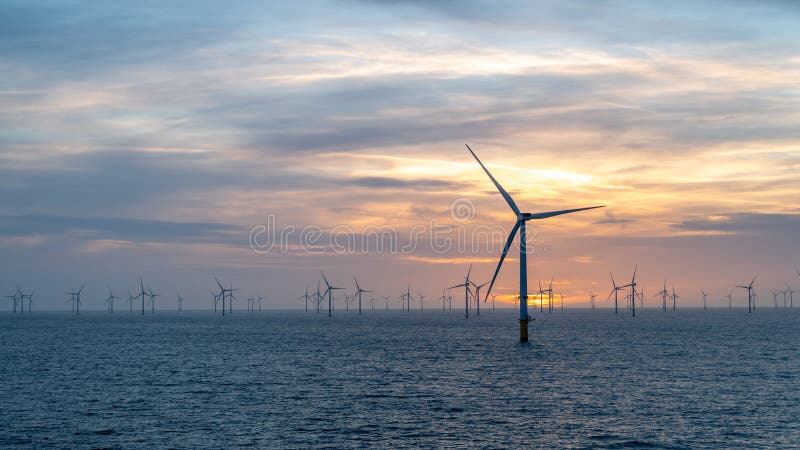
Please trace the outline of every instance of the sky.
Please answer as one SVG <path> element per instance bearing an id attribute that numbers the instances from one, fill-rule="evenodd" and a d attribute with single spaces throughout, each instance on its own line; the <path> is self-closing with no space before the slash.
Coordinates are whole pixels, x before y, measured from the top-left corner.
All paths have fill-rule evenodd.
<path id="1" fill-rule="evenodd" d="M 142 280 L 161 296 L 162 308 L 173 309 L 178 291 L 186 298 L 185 308 L 208 308 L 214 275 L 240 289 L 239 299 L 260 292 L 270 308 L 296 308 L 307 284 L 315 291 L 322 270 L 335 285 L 354 290 L 353 275 L 378 298 L 396 297 L 409 286 L 432 306 L 444 288 L 461 282 L 470 264 L 475 282 L 489 281 L 515 216 L 464 147 L 469 144 L 525 212 L 600 205 L 607 208 L 538 221 L 529 227 L 529 290 L 550 279 L 568 306 L 587 306 L 587 289 L 598 293 L 598 306 L 609 307 L 610 274 L 627 281 L 636 266 L 650 307 L 658 305 L 654 292 L 674 285 L 684 306 L 699 306 L 704 288 L 712 306 L 726 305 L 730 289 L 755 277 L 760 305 L 772 304 L 771 290 L 800 286 L 800 206 L 800 4 L 793 1 L 401 1 L 216 2 L 198 1 L 89 2 L 8 0 L 0 3 L 0 264 L 0 293 L 34 289 L 34 309 L 68 309 L 66 291 L 85 285 L 84 309 L 102 309 L 108 287 L 123 298 Z M 518 288 L 518 251 L 515 243 L 496 282 L 497 302 L 509 302 Z M 746 291 L 733 290 L 735 303 L 745 307 Z"/>

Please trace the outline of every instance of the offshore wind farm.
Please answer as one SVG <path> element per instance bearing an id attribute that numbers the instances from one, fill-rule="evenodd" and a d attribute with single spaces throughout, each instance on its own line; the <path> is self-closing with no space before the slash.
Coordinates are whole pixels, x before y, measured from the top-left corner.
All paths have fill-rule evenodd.
<path id="1" fill-rule="evenodd" d="M 645 448 L 800 448 L 800 310 L 792 300 L 800 285 L 800 96 L 800 10 L 792 2 L 715 0 L 708 3 L 638 1 L 592 2 L 434 2 L 394 1 L 272 2 L 46 3 L 9 0 L 0 5 L 0 297 L 0 448 Z"/>

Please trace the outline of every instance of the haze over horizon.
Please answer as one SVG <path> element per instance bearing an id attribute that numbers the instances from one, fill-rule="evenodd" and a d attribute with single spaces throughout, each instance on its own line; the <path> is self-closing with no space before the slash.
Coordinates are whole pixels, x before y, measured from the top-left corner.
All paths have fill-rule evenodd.
<path id="1" fill-rule="evenodd" d="M 265 308 L 299 307 L 294 299 L 324 271 L 335 284 L 353 289 L 353 275 L 378 298 L 398 295 L 409 285 L 434 300 L 444 287 L 461 282 L 470 262 L 476 282 L 488 281 L 514 216 L 464 146 L 467 142 L 526 212 L 599 205 L 607 208 L 533 223 L 533 254 L 528 258 L 530 291 L 553 276 L 555 289 L 567 295 L 567 305 L 587 306 L 586 289 L 597 292 L 599 307 L 610 289 L 609 270 L 620 280 L 629 279 L 636 263 L 651 307 L 666 275 L 681 295 L 681 307 L 701 305 L 700 289 L 708 290 L 710 306 L 727 306 L 728 290 L 757 276 L 761 307 L 772 302 L 769 290 L 799 285 L 800 178 L 800 5 L 791 1 L 731 1 L 705 3 L 640 1 L 560 2 L 340 1 L 281 5 L 258 2 L 3 2 L 0 6 L 0 267 L 0 296 L 20 287 L 37 290 L 34 309 L 70 309 L 64 292 L 86 283 L 86 309 L 101 309 L 109 285 L 119 297 L 141 278 L 161 296 L 159 309 L 173 309 L 176 292 L 184 294 L 186 309 L 207 308 L 214 275 L 242 290 L 240 299 L 255 291 L 266 297 Z M 293 241 L 286 251 L 255 252 L 248 241 L 253 227 L 268 224 L 273 216 L 277 231 L 317 226 L 324 237 L 349 229 L 358 237 L 377 227 L 393 227 L 402 242 L 416 235 L 415 251 L 378 254 L 372 246 L 363 251 L 305 251 Z M 447 224 L 468 234 L 477 227 L 499 225 L 504 230 L 491 249 L 434 251 L 427 231 Z M 512 249 L 494 289 L 506 302 L 518 287 L 517 253 Z M 744 290 L 734 291 L 737 307 L 746 306 Z"/>

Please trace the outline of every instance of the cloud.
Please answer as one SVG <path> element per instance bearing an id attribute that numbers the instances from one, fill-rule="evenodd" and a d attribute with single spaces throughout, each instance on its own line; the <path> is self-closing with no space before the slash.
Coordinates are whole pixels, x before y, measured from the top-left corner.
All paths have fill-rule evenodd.
<path id="1" fill-rule="evenodd" d="M 377 188 L 393 188 L 412 189 L 441 190 L 462 189 L 465 185 L 465 183 L 442 180 L 424 179 L 404 179 L 388 177 L 359 177 L 357 178 L 342 180 L 344 184 L 362 187 Z"/>
<path id="2" fill-rule="evenodd" d="M 248 230 L 233 225 L 205 222 L 177 222 L 116 217 L 76 217 L 47 214 L 30 214 L 26 215 L 0 215 L 0 235 L 18 237 L 28 237 L 46 235 L 72 235 L 84 240 L 101 240 L 139 242 L 185 243 L 218 243 L 247 245 Z"/>
<path id="3" fill-rule="evenodd" d="M 725 232 L 747 234 L 754 234 L 765 235 L 777 233 L 795 234 L 800 232 L 800 214 L 794 213 L 735 213 L 733 214 L 719 214 L 684 220 L 673 225 L 675 229 L 690 231 Z"/>

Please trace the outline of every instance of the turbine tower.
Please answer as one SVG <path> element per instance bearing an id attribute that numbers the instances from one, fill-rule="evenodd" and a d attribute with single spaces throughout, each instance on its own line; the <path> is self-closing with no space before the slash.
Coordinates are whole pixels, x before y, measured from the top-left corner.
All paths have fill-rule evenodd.
<path id="1" fill-rule="evenodd" d="M 707 310 L 707 299 L 709 294 L 707 293 L 702 289 L 701 288 L 701 293 L 703 297 L 703 306 L 704 310 Z"/>
<path id="2" fill-rule="evenodd" d="M 520 256 L 519 260 L 520 278 L 520 314 L 519 318 L 520 326 L 520 342 L 528 342 L 528 328 L 529 318 L 527 309 L 527 301 L 521 301 L 528 298 L 527 287 L 527 249 L 526 222 L 530 220 L 539 220 L 570 213 L 603 207 L 597 206 L 540 213 L 522 213 L 513 199 L 508 193 L 491 174 L 468 145 L 466 147 L 501 194 L 516 217 L 515 224 L 510 233 L 499 260 L 493 277 L 486 294 L 487 298 L 490 293 L 505 258 L 518 230 L 519 232 L 519 248 Z"/>

